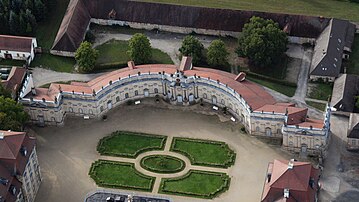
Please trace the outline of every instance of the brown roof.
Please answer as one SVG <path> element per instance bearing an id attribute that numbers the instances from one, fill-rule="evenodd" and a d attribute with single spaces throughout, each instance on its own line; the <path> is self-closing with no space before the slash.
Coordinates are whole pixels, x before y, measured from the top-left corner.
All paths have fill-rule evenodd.
<path id="1" fill-rule="evenodd" d="M 269 181 L 267 177 L 264 187 L 261 201 L 266 202 L 271 202 L 279 200 L 283 200 L 284 196 L 284 190 L 289 188 L 289 201 L 314 202 L 316 193 L 319 188 L 318 186 L 319 174 L 319 170 L 313 167 L 310 163 L 306 162 L 302 162 L 278 160 L 274 160 L 274 162 L 269 164 L 268 169 L 267 176 L 270 176 Z M 292 167 L 288 166 L 292 162 Z"/>
<path id="2" fill-rule="evenodd" d="M 35 145 L 35 139 L 29 136 L 24 132 L 22 132 L 0 131 L 0 133 L 3 133 L 4 137 L 3 139 L 0 139 L 0 163 L 1 163 L 7 167 L 12 169 L 16 166 L 17 172 L 22 174 L 25 168 L 29 155 L 26 156 L 22 155 L 20 151 L 22 147 L 26 149 L 28 154 L 30 154 Z"/>
<path id="3" fill-rule="evenodd" d="M 12 36 L 8 35 L 0 35 L 0 50 L 12 51 L 27 52 L 31 52 L 33 38 L 29 37 Z"/>
<path id="4" fill-rule="evenodd" d="M 213 30 L 219 30 L 239 32 L 241 31 L 245 23 L 247 23 L 252 16 L 257 16 L 268 19 L 272 19 L 277 22 L 283 29 L 286 25 L 290 25 L 290 31 L 289 35 L 303 37 L 316 38 L 328 23 L 330 19 L 318 17 L 295 15 L 236 10 L 198 7 L 165 4 L 120 0 L 93 0 L 84 2 L 84 0 L 71 0 L 53 45 L 52 50 L 74 52 L 84 38 L 85 32 L 91 18 L 100 19 L 108 19 L 111 12 L 115 10 L 114 20 L 143 23 L 183 27 L 188 27 Z"/>
<path id="5" fill-rule="evenodd" d="M 91 18 L 85 5 L 82 0 L 71 0 L 68 7 L 60 27 L 54 42 L 52 49 L 56 50 L 60 50 L 70 52 L 75 52 L 80 45 L 83 39 Z M 91 1 L 85 2 L 90 3 Z"/>
<path id="6" fill-rule="evenodd" d="M 7 79 L 8 80 L 2 81 L 2 83 L 5 89 L 9 90 L 12 94 L 12 95 L 16 95 L 21 87 L 21 85 L 26 75 L 26 69 L 24 68 L 16 67 L 12 67 L 12 68 Z"/>

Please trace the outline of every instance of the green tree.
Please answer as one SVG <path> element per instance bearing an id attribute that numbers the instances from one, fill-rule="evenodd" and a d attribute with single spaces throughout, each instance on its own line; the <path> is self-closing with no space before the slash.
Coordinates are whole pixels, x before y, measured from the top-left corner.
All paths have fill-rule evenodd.
<path id="1" fill-rule="evenodd" d="M 286 33 L 281 30 L 278 24 L 272 20 L 268 20 L 255 16 L 250 19 L 250 22 L 245 24 L 242 32 L 239 38 L 239 46 L 237 50 L 237 54 L 242 57 L 248 57 L 251 63 L 257 66 L 262 67 L 268 66 L 279 60 L 284 53 L 287 49 L 288 39 Z"/>
<path id="2" fill-rule="evenodd" d="M 6 89 L 4 87 L 1 83 L 1 79 L 0 81 L 0 96 L 5 96 L 3 97 L 11 98 L 11 93 Z"/>
<path id="3" fill-rule="evenodd" d="M 207 62 L 210 66 L 217 67 L 224 67 L 228 65 L 228 56 L 229 54 L 225 46 L 225 43 L 221 40 L 213 40 L 208 48 L 207 55 Z"/>
<path id="4" fill-rule="evenodd" d="M 12 99 L 10 98 L 5 98 L 4 96 L 0 96 L 0 129 L 2 130 L 6 130 L 21 131 L 23 128 L 23 126 L 29 118 L 28 114 L 23 110 L 23 106 Z"/>
<path id="5" fill-rule="evenodd" d="M 85 41 L 81 43 L 75 54 L 75 58 L 79 66 L 79 71 L 82 72 L 89 72 L 93 70 L 98 56 L 99 55 L 98 50 L 96 50 L 92 48 L 92 44 L 89 42 Z"/>
<path id="6" fill-rule="evenodd" d="M 20 25 L 19 18 L 19 17 L 15 12 L 11 11 L 10 12 L 9 20 L 10 32 L 14 34 L 17 33 L 19 33 L 20 28 L 19 23 Z"/>
<path id="7" fill-rule="evenodd" d="M 136 34 L 132 36 L 132 37 L 129 41 L 129 47 L 128 54 L 133 61 L 139 64 L 149 63 L 152 57 L 152 51 L 151 46 L 149 40 L 145 35 L 140 33 L 136 33 Z"/>
<path id="8" fill-rule="evenodd" d="M 186 36 L 182 42 L 182 45 L 179 50 L 181 54 L 181 56 L 191 56 L 193 64 L 198 65 L 201 60 L 203 56 L 203 52 L 204 48 L 203 44 L 201 44 L 199 40 L 193 36 Z"/>

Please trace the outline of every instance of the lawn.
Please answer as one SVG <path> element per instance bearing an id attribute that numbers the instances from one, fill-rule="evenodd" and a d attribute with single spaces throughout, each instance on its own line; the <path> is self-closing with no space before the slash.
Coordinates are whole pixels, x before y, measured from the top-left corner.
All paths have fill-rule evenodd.
<path id="1" fill-rule="evenodd" d="M 175 157 L 163 155 L 150 155 L 152 156 L 147 156 L 142 159 L 140 163 L 143 168 L 152 172 L 161 173 L 174 173 L 182 171 L 185 167 L 185 163 L 180 159 Z"/>
<path id="2" fill-rule="evenodd" d="M 189 0 L 139 0 L 142 1 L 153 2 L 168 3 L 184 5 L 189 5 L 205 7 L 223 8 L 260 11 L 282 13 L 299 14 L 317 16 L 335 17 L 337 18 L 348 19 L 354 21 L 359 22 L 359 3 L 351 3 L 347 0 L 279 0 L 240 0 L 242 1 L 234 0 L 195 0 L 197 1 Z"/>
<path id="3" fill-rule="evenodd" d="M 152 191 L 152 189 L 155 179 L 154 177 L 147 176 L 138 172 L 134 167 L 134 164 L 130 163 L 118 162 L 112 161 L 98 160 L 92 164 L 89 174 L 96 184 L 102 187 L 126 189 L 145 191 Z"/>
<path id="4" fill-rule="evenodd" d="M 270 81 L 262 80 L 250 77 L 251 76 L 247 75 L 247 79 L 260 85 L 264 86 L 281 93 L 289 97 L 290 97 L 294 96 L 296 89 L 296 87 L 292 86 L 285 85 L 277 83 Z"/>
<path id="5" fill-rule="evenodd" d="M 127 62 L 131 60 L 127 52 L 129 48 L 128 45 L 128 41 L 116 40 L 111 40 L 95 48 L 99 51 L 99 57 L 96 63 L 96 70 L 111 68 L 115 68 L 127 66 Z M 157 63 L 162 64 L 173 64 L 173 63 L 170 57 L 165 53 L 158 49 L 156 49 L 152 48 L 152 58 L 150 62 L 150 63 L 155 64 Z"/>
<path id="6" fill-rule="evenodd" d="M 252 67 L 251 66 L 250 71 L 258 74 L 265 75 L 265 76 L 281 80 L 284 80 L 286 77 L 287 67 L 289 59 L 288 57 L 282 57 L 284 58 L 279 61 L 278 61 L 270 67 L 265 67 L 267 68 L 260 67 L 256 68 Z"/>
<path id="7" fill-rule="evenodd" d="M 327 101 L 331 95 L 333 90 L 333 84 L 331 83 L 311 83 L 310 86 L 309 98 L 320 100 L 324 100 Z"/>
<path id="8" fill-rule="evenodd" d="M 166 136 L 152 135 L 146 134 L 121 131 L 113 132 L 112 135 L 102 138 L 99 142 L 97 147 L 97 151 L 102 155 L 118 156 L 122 157 L 135 158 L 141 153 L 152 150 L 163 150 L 165 145 L 166 140 Z"/>
<path id="9" fill-rule="evenodd" d="M 315 102 L 310 101 L 306 101 L 306 105 L 307 103 L 308 105 L 313 107 L 319 110 L 324 112 L 326 108 L 326 104 Z"/>
<path id="10" fill-rule="evenodd" d="M 352 74 L 359 75 L 359 34 L 356 34 L 355 36 L 354 43 L 352 49 L 352 53 L 350 55 L 349 63 L 347 71 L 348 74 Z"/>
<path id="11" fill-rule="evenodd" d="M 217 197 L 220 194 L 224 192 L 228 189 L 230 182 L 229 176 L 223 173 L 219 173 L 200 171 L 192 170 L 184 176 L 177 178 L 168 178 L 162 179 L 159 192 L 161 193 L 179 195 L 190 196 L 209 199 Z"/>
<path id="12" fill-rule="evenodd" d="M 48 0 L 48 6 L 49 4 L 48 10 L 50 10 L 48 16 L 44 21 L 39 23 L 36 30 L 36 35 L 38 43 L 38 45 L 44 49 L 45 51 L 50 49 L 51 48 L 59 28 L 67 8 L 68 4 L 70 0 Z"/>
<path id="13" fill-rule="evenodd" d="M 171 151 L 177 152 L 182 154 L 186 156 L 190 159 L 192 165 L 197 165 L 215 167 L 227 168 L 234 165 L 236 155 L 234 151 L 230 149 L 226 143 L 222 142 L 213 141 L 196 139 L 183 138 L 179 138 L 175 137 L 173 140 L 171 147 Z"/>
<path id="14" fill-rule="evenodd" d="M 32 62 L 30 66 L 33 67 L 41 67 L 49 69 L 56 71 L 63 72 L 72 72 L 76 63 L 75 58 L 57 56 L 49 54 L 50 53 L 43 53 L 41 54 L 37 54 L 34 61 Z"/>

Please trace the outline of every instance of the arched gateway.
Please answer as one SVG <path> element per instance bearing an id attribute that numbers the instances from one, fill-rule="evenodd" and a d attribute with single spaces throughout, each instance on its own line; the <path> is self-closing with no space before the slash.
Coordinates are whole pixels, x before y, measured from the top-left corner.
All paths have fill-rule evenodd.
<path id="1" fill-rule="evenodd" d="M 227 72 L 206 68 L 192 67 L 191 57 L 184 57 L 180 66 L 159 64 L 153 65 L 145 65 L 135 66 L 131 61 L 129 67 L 114 71 L 92 80 L 86 83 L 76 82 L 69 84 L 62 84 L 52 83 L 49 88 L 33 88 L 31 73 L 23 85 L 23 92 L 19 100 L 25 107 L 30 116 L 33 123 L 41 123 L 47 125 L 55 125 L 62 124 L 66 115 L 99 117 L 113 108 L 130 100 L 137 100 L 149 97 L 161 97 L 173 104 L 189 105 L 203 101 L 226 109 L 237 121 L 244 125 L 247 132 L 253 135 L 266 136 L 272 138 L 283 138 L 283 147 L 296 147 L 290 150 L 299 152 L 301 143 L 289 145 L 293 140 L 302 140 L 297 137 L 304 134 L 297 131 L 309 130 L 313 140 L 307 147 L 308 152 L 316 153 L 314 145 L 324 145 L 320 148 L 326 148 L 329 135 L 330 108 L 328 107 L 324 120 L 315 120 L 307 118 L 308 109 L 295 107 L 292 103 L 276 103 L 275 99 L 261 87 L 245 79 L 245 74 L 241 73 L 237 76 Z M 269 133 L 267 127 L 271 129 L 270 136 Z"/>

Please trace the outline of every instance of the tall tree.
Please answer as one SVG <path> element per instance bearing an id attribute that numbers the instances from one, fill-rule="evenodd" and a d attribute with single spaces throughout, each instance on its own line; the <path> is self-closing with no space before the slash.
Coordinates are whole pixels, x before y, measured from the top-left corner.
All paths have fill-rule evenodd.
<path id="1" fill-rule="evenodd" d="M 225 46 L 225 43 L 221 40 L 213 40 L 208 48 L 207 55 L 207 63 L 212 66 L 215 67 L 224 67 L 228 65 L 228 56 L 229 54 Z"/>
<path id="2" fill-rule="evenodd" d="M 272 65 L 274 62 L 278 61 L 287 49 L 288 38 L 285 32 L 280 29 L 279 25 L 272 20 L 268 20 L 255 16 L 250 19 L 249 23 L 245 24 L 242 32 L 239 38 L 239 46 L 237 50 L 237 55 L 244 57 L 248 57 L 251 63 L 252 63 L 256 66 L 263 67 Z"/>
<path id="3" fill-rule="evenodd" d="M 11 11 L 10 10 L 9 22 L 10 32 L 13 33 L 19 33 L 20 29 L 18 28 L 20 28 L 19 25 L 20 21 L 19 23 L 19 17 L 15 12 Z"/>
<path id="4" fill-rule="evenodd" d="M 23 106 L 10 98 L 5 98 L 4 96 L 0 96 L 0 129 L 3 130 L 8 130 L 21 131 L 23 128 L 23 126 L 29 118 L 28 114 L 23 110 Z"/>
<path id="5" fill-rule="evenodd" d="M 89 42 L 85 41 L 81 43 L 75 54 L 75 58 L 79 66 L 80 73 L 81 72 L 89 72 L 93 70 L 98 56 L 99 55 L 98 50 L 96 50 L 92 48 L 92 44 Z"/>
<path id="6" fill-rule="evenodd" d="M 182 45 L 179 50 L 182 56 L 191 56 L 192 58 L 193 63 L 196 65 L 198 65 L 201 60 L 203 56 L 203 52 L 204 48 L 203 44 L 196 38 L 193 36 L 186 36 L 182 42 Z"/>
<path id="7" fill-rule="evenodd" d="M 131 59 L 135 62 L 139 64 L 149 63 L 152 57 L 152 50 L 149 39 L 143 34 L 139 33 L 134 34 L 132 37 L 129 41 L 129 48 L 128 53 Z"/>

